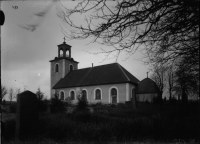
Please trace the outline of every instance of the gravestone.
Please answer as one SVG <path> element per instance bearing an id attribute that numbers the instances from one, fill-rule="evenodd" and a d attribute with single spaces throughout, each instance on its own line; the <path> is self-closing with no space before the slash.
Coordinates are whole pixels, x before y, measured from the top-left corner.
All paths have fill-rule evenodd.
<path id="1" fill-rule="evenodd" d="M 131 97 L 132 105 L 134 110 L 137 110 L 136 95 L 136 92 L 134 87 L 132 90 L 132 99 Z"/>
<path id="2" fill-rule="evenodd" d="M 36 94 L 33 93 L 29 91 L 26 91 L 19 94 L 18 93 L 17 100 L 17 111 L 16 128 L 16 139 L 25 139 L 36 135 L 38 131 L 37 132 L 39 118 L 38 109 L 38 103 Z"/>

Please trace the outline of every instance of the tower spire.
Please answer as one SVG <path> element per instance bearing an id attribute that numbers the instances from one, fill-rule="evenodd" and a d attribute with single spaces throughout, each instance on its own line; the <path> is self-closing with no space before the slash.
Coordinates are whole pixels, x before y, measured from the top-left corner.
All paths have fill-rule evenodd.
<path id="1" fill-rule="evenodd" d="M 148 73 L 150 72 L 147 72 L 147 79 L 148 77 Z"/>
<path id="2" fill-rule="evenodd" d="M 64 42 L 62 43 L 66 43 L 65 40 L 66 40 L 65 37 L 65 35 L 63 39 L 64 39 Z"/>

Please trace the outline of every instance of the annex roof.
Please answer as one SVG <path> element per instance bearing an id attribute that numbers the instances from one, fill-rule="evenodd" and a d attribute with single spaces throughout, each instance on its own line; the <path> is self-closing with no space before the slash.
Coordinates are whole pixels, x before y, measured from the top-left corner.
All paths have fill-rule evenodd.
<path id="1" fill-rule="evenodd" d="M 159 89 L 157 85 L 153 80 L 149 78 L 147 78 L 143 79 L 143 80 L 139 82 L 136 93 L 138 94 L 147 93 L 159 93 Z"/>
<path id="2" fill-rule="evenodd" d="M 87 86 L 98 85 L 110 84 L 119 83 L 129 83 L 138 84 L 139 80 L 135 77 L 119 64 L 117 63 L 114 63 L 110 64 L 82 69 L 74 70 L 70 72 L 63 78 L 59 80 L 53 88 L 54 89 L 64 88 L 75 87 Z"/>

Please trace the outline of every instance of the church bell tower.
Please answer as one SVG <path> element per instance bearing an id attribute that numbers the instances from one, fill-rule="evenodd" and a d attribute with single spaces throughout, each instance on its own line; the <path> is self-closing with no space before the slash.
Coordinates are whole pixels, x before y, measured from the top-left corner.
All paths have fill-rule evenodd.
<path id="1" fill-rule="evenodd" d="M 74 60 L 71 56 L 71 46 L 67 44 L 66 45 L 65 39 L 64 37 L 64 42 L 62 44 L 58 45 L 58 57 L 56 57 L 52 60 L 50 60 L 50 89 L 51 99 L 54 95 L 55 90 L 53 90 L 53 88 L 58 81 L 63 78 L 71 71 L 78 69 L 78 62 Z"/>

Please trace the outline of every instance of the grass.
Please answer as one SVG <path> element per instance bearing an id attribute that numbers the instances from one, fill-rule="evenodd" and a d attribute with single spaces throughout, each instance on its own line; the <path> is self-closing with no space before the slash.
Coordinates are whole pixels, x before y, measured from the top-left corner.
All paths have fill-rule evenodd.
<path id="1" fill-rule="evenodd" d="M 193 110 L 192 113 L 188 111 L 193 109 L 189 108 L 189 110 L 182 109 L 174 110 L 174 107 L 167 107 L 160 111 L 156 111 L 152 112 L 152 110 L 148 113 L 147 111 L 139 110 L 135 112 L 129 109 L 111 108 L 110 107 L 107 109 L 108 113 L 97 113 L 91 114 L 86 112 L 84 113 L 63 114 L 47 115 L 43 117 L 40 121 L 43 122 L 41 125 L 42 130 L 40 135 L 42 135 L 46 138 L 51 138 L 55 140 L 60 140 L 63 138 L 64 141 L 75 141 L 75 140 L 88 142 L 93 141 L 105 141 L 103 142 L 112 141 L 117 141 L 121 142 L 126 141 L 138 141 L 148 139 L 159 140 L 163 141 L 177 139 L 192 139 L 197 138 L 199 132 L 198 128 L 199 124 L 199 117 L 197 111 Z M 56 134 L 54 133 L 56 130 Z"/>
<path id="2" fill-rule="evenodd" d="M 34 141 L 48 143 L 95 143 L 99 142 L 106 143 L 136 143 L 140 144 L 144 143 L 156 143 L 158 140 L 158 143 L 162 142 L 165 144 L 165 142 L 177 144 L 186 143 L 195 143 L 195 140 L 198 141 L 199 127 L 199 108 L 197 104 L 193 103 L 189 104 L 187 108 L 183 108 L 176 105 L 166 105 L 162 107 L 154 105 L 149 104 L 141 105 L 143 104 L 138 105 L 138 110 L 134 111 L 129 107 L 125 105 L 113 106 L 107 106 L 103 105 L 93 106 L 96 112 L 92 114 L 88 112 L 75 112 L 71 114 L 62 113 L 56 114 L 41 113 L 40 120 L 38 124 L 39 131 L 38 133 L 38 137 L 32 141 L 34 144 Z M 12 143 L 16 142 L 13 140 L 11 141 L 7 141 L 7 143 Z M 24 142 L 31 143 L 30 140 Z"/>
<path id="3" fill-rule="evenodd" d="M 68 142 L 57 142 L 50 139 L 45 139 L 41 141 L 17 141 L 19 142 L 13 141 L 6 142 L 3 144 L 198 144 L 198 142 L 194 142 L 194 140 L 190 140 L 189 142 L 186 142 L 182 140 L 174 140 L 173 142 L 169 142 L 155 141 L 150 140 L 141 142 L 137 141 L 138 142 L 95 142 L 97 141 L 91 142 L 72 142 L 74 141 Z"/>

